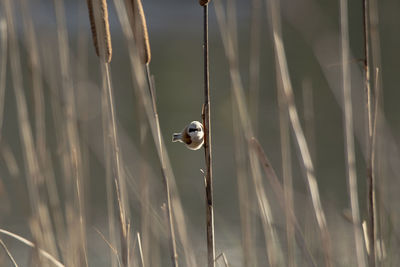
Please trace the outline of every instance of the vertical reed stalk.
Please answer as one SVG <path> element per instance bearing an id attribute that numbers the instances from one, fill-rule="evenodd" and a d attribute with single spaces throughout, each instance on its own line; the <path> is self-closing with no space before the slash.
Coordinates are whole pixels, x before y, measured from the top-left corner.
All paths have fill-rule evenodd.
<path id="1" fill-rule="evenodd" d="M 234 123 L 233 126 L 234 137 L 235 143 L 234 150 L 238 192 L 239 204 L 239 210 L 241 222 L 242 251 L 244 260 L 243 261 L 244 266 L 257 266 L 257 262 L 254 242 L 254 221 L 251 210 L 253 198 L 251 198 L 250 187 L 247 176 L 248 177 L 249 172 L 246 156 L 246 143 L 245 138 L 238 124 Z M 233 93 L 231 93 L 232 111 L 232 118 L 238 117 L 238 112 L 236 107 Z"/>
<path id="2" fill-rule="evenodd" d="M 146 75 L 143 66 L 143 61 L 140 60 L 140 54 L 134 48 L 138 47 L 135 43 L 131 28 L 129 24 L 129 19 L 124 5 L 122 0 L 114 0 L 115 5 L 119 20 L 121 24 L 123 32 L 129 47 L 133 48 L 128 50 L 131 67 L 131 75 L 133 83 L 137 86 L 140 96 L 139 101 L 142 101 L 149 124 L 150 124 L 151 132 L 157 151 L 159 159 L 164 158 L 165 170 L 166 176 L 168 180 L 170 188 L 171 204 L 171 213 L 175 216 L 171 219 L 171 223 L 175 221 L 177 225 L 176 229 L 183 247 L 185 262 L 186 260 L 186 266 L 197 266 L 195 259 L 193 248 L 189 242 L 184 214 L 177 190 L 175 180 L 163 140 L 161 139 L 161 147 L 160 144 L 160 135 L 157 134 L 158 132 L 154 115 L 154 110 L 152 107 L 152 100 L 148 88 L 146 85 Z"/>
<path id="3" fill-rule="evenodd" d="M 8 45 L 7 23 L 5 18 L 1 18 L 0 21 L 0 46 L 1 52 L 0 50 L 1 55 L 0 70 L 0 141 L 1 139 L 2 133 L 2 129 L 4 117 L 4 102 L 5 94 L 6 76 L 7 58 L 8 52 L 7 54 L 8 49 L 7 45 Z"/>
<path id="4" fill-rule="evenodd" d="M 141 61 L 145 64 L 145 68 L 148 87 L 151 100 L 153 115 L 155 123 L 157 140 L 156 145 L 158 146 L 160 163 L 161 163 L 161 169 L 166 196 L 167 200 L 166 209 L 167 218 L 169 234 L 170 250 L 171 259 L 174 267 L 178 267 L 178 256 L 176 246 L 175 228 L 173 220 L 170 188 L 168 178 L 166 172 L 165 158 L 162 143 L 162 139 L 158 113 L 157 109 L 154 83 L 153 85 L 150 69 L 151 53 L 147 28 L 147 25 L 141 0 L 135 0 L 131 3 L 129 0 L 127 4 L 131 4 L 129 10 L 132 10 L 130 19 L 132 31 L 135 38 L 137 47 L 139 50 L 139 54 Z"/>
<path id="5" fill-rule="evenodd" d="M 113 168 L 115 178 L 115 182 L 119 211 L 121 250 L 121 255 L 123 266 L 129 266 L 129 257 L 130 253 L 129 246 L 129 236 L 130 230 L 129 215 L 129 208 L 128 199 L 126 191 L 126 177 L 123 168 L 123 161 L 119 145 L 115 107 L 109 64 L 111 60 L 112 54 L 111 37 L 109 27 L 107 3 L 106 0 L 97 1 L 91 0 L 87 0 L 93 40 L 97 55 L 101 61 L 101 71 L 103 79 L 102 84 L 103 91 L 102 96 L 108 98 L 104 102 L 108 109 L 108 114 L 102 114 L 108 118 L 107 127 L 110 140 L 105 146 L 110 146 L 112 150 Z"/>
<path id="6" fill-rule="evenodd" d="M 368 260 L 370 267 L 375 267 L 376 263 L 376 253 L 375 246 L 376 242 L 375 209 L 376 204 L 375 193 L 375 175 L 373 165 L 373 131 L 374 125 L 372 116 L 372 107 L 373 103 L 370 80 L 370 50 L 369 45 L 370 35 L 369 12 L 369 0 L 363 0 L 363 6 L 364 50 L 364 76 L 366 100 L 367 118 L 367 183 L 368 189 L 367 194 L 368 220 L 367 227 L 368 231 L 369 247 L 370 247 Z M 375 114 L 376 110 L 374 110 Z"/>
<path id="7" fill-rule="evenodd" d="M 231 86 L 235 101 L 235 105 L 238 111 L 239 116 L 238 117 L 240 123 L 241 131 L 246 141 L 248 156 L 253 183 L 262 224 L 268 259 L 270 266 L 277 266 L 284 265 L 284 260 L 278 237 L 276 233 L 273 215 L 271 209 L 264 187 L 262 180 L 261 172 L 256 153 L 252 150 L 248 144 L 253 136 L 253 130 L 251 124 L 245 99 L 246 99 L 238 66 L 238 53 L 235 49 L 236 45 L 234 43 L 233 37 L 226 23 L 225 13 L 219 0 L 214 3 L 215 10 L 226 56 L 229 63 L 229 69 L 231 81 Z"/>
<path id="8" fill-rule="evenodd" d="M 66 104 L 64 110 L 67 148 L 67 159 L 64 172 L 65 172 L 66 178 L 71 195 L 71 204 L 71 208 L 78 210 L 71 220 L 68 225 L 70 233 L 74 233 L 74 227 L 79 226 L 78 231 L 74 236 L 72 245 L 73 247 L 72 253 L 75 253 L 74 260 L 76 264 L 88 266 L 87 251 L 86 229 L 83 191 L 84 185 L 83 181 L 82 164 L 78 128 L 76 119 L 75 92 L 70 64 L 68 37 L 65 13 L 64 4 L 63 0 L 54 0 L 54 5 L 56 17 L 58 49 L 62 82 L 62 88 L 63 98 Z M 72 207 L 72 205 L 76 205 L 76 207 Z M 71 217 L 67 215 L 67 219 Z"/>
<path id="9" fill-rule="evenodd" d="M 322 244 L 324 253 L 326 266 L 332 266 L 332 261 L 331 240 L 327 225 L 325 213 L 322 206 L 319 193 L 318 184 L 315 175 L 314 168 L 310 153 L 299 118 L 294 101 L 293 89 L 291 84 L 282 37 L 281 28 L 281 22 L 279 1 L 273 0 L 266 0 L 269 13 L 270 14 L 275 53 L 275 58 L 278 64 L 283 86 L 283 90 L 287 105 L 290 120 L 294 134 L 303 163 L 313 206 L 315 215 L 317 220 L 322 240 Z"/>
<path id="10" fill-rule="evenodd" d="M 357 259 L 357 266 L 361 267 L 366 266 L 365 259 L 360 220 L 358 198 L 357 180 L 354 143 L 353 116 L 351 90 L 351 74 L 349 64 L 349 50 L 350 52 L 349 44 L 348 21 L 348 4 L 347 0 L 341 0 L 340 3 L 341 31 L 342 59 L 343 95 L 344 106 L 345 140 L 346 160 L 347 173 L 351 207 L 353 225 Z"/>
<path id="11" fill-rule="evenodd" d="M 106 192 L 108 221 L 109 237 L 110 242 L 113 247 L 116 247 L 116 234 L 114 217 L 115 211 L 114 205 L 113 180 L 112 175 L 111 148 L 108 143 L 109 133 L 111 132 L 110 127 L 108 109 L 109 111 L 108 105 L 107 90 L 103 89 L 106 88 L 103 86 L 101 98 L 102 116 L 103 138 L 104 149 L 105 163 L 104 162 L 105 168 Z M 119 262 L 118 254 L 111 253 L 111 266 L 116 267 Z"/>
<path id="12" fill-rule="evenodd" d="M 310 79 L 307 78 L 302 81 L 303 106 L 304 108 L 304 127 L 305 137 L 310 148 L 310 152 L 311 158 L 316 166 L 317 164 L 316 140 L 315 137 L 315 121 L 314 100 L 314 96 L 312 83 Z"/>
<path id="13" fill-rule="evenodd" d="M 206 169 L 205 183 L 206 197 L 206 212 L 207 234 L 208 267 L 215 267 L 215 250 L 214 227 L 213 195 L 212 166 L 212 144 L 211 133 L 210 110 L 210 98 L 209 75 L 209 59 L 208 36 L 208 3 L 203 6 L 203 43 L 204 60 L 203 58 L 204 68 L 204 101 L 202 115 L 205 135 L 204 136 L 204 145 Z"/>
<path id="14" fill-rule="evenodd" d="M 166 173 L 166 169 L 163 149 L 162 144 L 161 131 L 160 129 L 159 118 L 157 110 L 155 95 L 154 88 L 151 78 L 150 73 L 149 62 L 144 65 L 146 65 L 146 72 L 148 85 L 152 102 L 153 113 L 156 124 L 158 142 L 157 143 L 158 147 L 159 145 L 160 155 L 161 168 L 163 179 L 164 185 L 166 193 L 167 200 L 166 209 L 167 219 L 169 231 L 169 237 L 171 253 L 171 259 L 174 267 L 178 267 L 178 257 L 176 249 L 176 244 L 175 229 L 174 227 L 171 203 L 171 197 L 169 184 Z"/>
<path id="15" fill-rule="evenodd" d="M 137 232 L 137 238 L 139 253 L 141 265 L 141 267 L 145 267 L 147 265 L 145 265 L 143 256 L 142 243 L 141 239 L 140 234 L 141 233 Z"/>
<path id="16" fill-rule="evenodd" d="M 252 118 L 253 123 L 254 131 L 257 137 L 258 128 L 257 130 L 258 124 L 259 95 L 260 79 L 260 50 L 261 28 L 261 0 L 252 0 L 252 14 L 251 19 L 250 40 L 249 73 L 249 101 L 251 110 L 250 110 Z"/>
<path id="17" fill-rule="evenodd" d="M 286 233 L 287 244 L 288 250 L 288 267 L 295 267 L 295 253 L 294 230 L 294 224 L 293 219 L 290 213 L 293 209 L 293 189 L 292 168 L 290 140 L 289 123 L 288 113 L 286 107 L 284 96 L 282 92 L 282 84 L 279 71 L 276 71 L 278 87 L 277 97 L 278 95 L 279 117 L 281 144 L 282 172 L 284 186 L 283 191 L 285 202 Z"/>
<path id="18" fill-rule="evenodd" d="M 111 77 L 108 63 L 103 63 L 102 66 L 103 78 L 105 75 L 105 82 L 103 79 L 103 90 L 106 90 L 107 94 L 109 113 L 110 132 L 111 138 L 111 145 L 113 157 L 114 162 L 113 163 L 116 184 L 117 195 L 119 195 L 118 199 L 119 209 L 119 216 L 121 231 L 121 249 L 122 261 L 125 267 L 129 265 L 129 234 L 128 213 L 127 215 L 128 207 L 125 182 L 125 176 L 122 167 L 122 160 L 120 152 L 117 131 L 117 127 L 115 111 L 113 92 L 111 84 Z"/>
<path id="19" fill-rule="evenodd" d="M 316 267 L 317 266 L 304 239 L 304 236 L 302 232 L 299 224 L 297 221 L 293 206 L 294 205 L 287 205 L 285 193 L 280 181 L 275 172 L 272 166 L 260 144 L 256 138 L 252 138 L 250 141 L 251 148 L 256 152 L 258 159 L 262 165 L 267 178 L 268 179 L 282 209 L 284 209 L 287 213 L 288 218 L 294 226 L 296 231 L 294 232 L 295 236 L 297 242 L 299 247 L 303 250 L 304 255 L 308 262 L 308 266 Z"/>
<path id="20" fill-rule="evenodd" d="M 381 148 L 382 142 L 378 136 L 382 135 L 383 118 L 382 111 L 383 107 L 382 86 L 382 79 L 381 50 L 379 26 L 379 19 L 378 0 L 369 0 L 367 7 L 367 21 L 370 29 L 368 32 L 370 35 L 370 42 L 371 60 L 367 62 L 371 69 L 375 71 L 374 84 L 373 96 L 374 106 L 373 125 L 371 147 L 371 173 L 373 178 L 372 181 L 372 193 L 370 198 L 374 203 L 371 208 L 373 215 L 373 222 L 374 226 L 373 233 L 374 246 L 379 238 L 382 240 L 382 231 L 381 227 L 385 220 L 385 216 L 379 216 L 378 211 L 383 209 L 378 209 L 376 198 L 376 194 L 379 194 L 379 207 L 383 208 L 383 204 L 382 199 L 384 194 L 378 190 L 381 186 L 376 184 L 383 184 L 383 175 L 381 175 L 379 180 L 376 179 L 378 171 L 377 166 L 383 166 L 385 159 L 378 156 L 382 154 L 382 149 L 377 150 L 378 147 Z M 375 263 L 377 266 L 377 255 L 375 255 Z M 382 256 L 382 245 L 380 251 Z M 375 249 L 375 253 L 377 253 L 378 249 Z"/>
<path id="21" fill-rule="evenodd" d="M 56 251 L 54 242 L 51 231 L 48 227 L 51 223 L 49 214 L 44 202 L 43 197 L 40 193 L 44 186 L 43 174 L 39 166 L 39 161 L 33 137 L 32 130 L 29 119 L 29 112 L 22 75 L 22 69 L 18 38 L 14 20 L 14 2 L 8 0 L 1 3 L 7 22 L 6 27 L 2 25 L 2 31 L 8 30 L 7 36 L 9 48 L 12 80 L 15 98 L 20 141 L 22 147 L 23 159 L 27 176 L 26 180 L 30 206 L 32 215 L 31 221 L 40 224 L 40 228 L 31 228 L 31 232 L 41 247 L 50 248 L 52 252 Z M 3 39 L 6 34 L 3 32 Z"/>

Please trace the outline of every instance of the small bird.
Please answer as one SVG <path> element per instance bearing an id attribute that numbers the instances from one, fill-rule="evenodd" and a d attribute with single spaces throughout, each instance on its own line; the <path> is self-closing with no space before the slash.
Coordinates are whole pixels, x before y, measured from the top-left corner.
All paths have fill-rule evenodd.
<path id="1" fill-rule="evenodd" d="M 201 148 L 204 142 L 204 135 L 203 126 L 200 122 L 196 121 L 193 121 L 183 129 L 181 133 L 174 133 L 173 135 L 172 142 L 179 142 L 177 141 L 184 143 L 188 149 L 193 150 L 197 150 Z"/>

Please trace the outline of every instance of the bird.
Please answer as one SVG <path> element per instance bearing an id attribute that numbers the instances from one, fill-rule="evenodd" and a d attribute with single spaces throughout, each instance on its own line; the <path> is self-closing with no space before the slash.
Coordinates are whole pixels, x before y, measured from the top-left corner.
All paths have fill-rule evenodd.
<path id="1" fill-rule="evenodd" d="M 181 133 L 174 133 L 172 138 L 172 142 L 180 142 L 185 144 L 188 149 L 193 150 L 197 150 L 201 148 L 204 142 L 204 134 L 203 127 L 202 123 L 201 123 L 197 121 L 193 121 L 187 125 L 182 131 Z"/>

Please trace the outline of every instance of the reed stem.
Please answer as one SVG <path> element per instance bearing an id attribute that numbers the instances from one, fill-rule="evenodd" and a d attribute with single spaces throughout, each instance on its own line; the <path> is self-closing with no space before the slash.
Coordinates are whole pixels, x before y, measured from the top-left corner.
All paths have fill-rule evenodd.
<path id="1" fill-rule="evenodd" d="M 204 63 L 204 101 L 203 112 L 202 116 L 205 135 L 204 136 L 204 145 L 206 169 L 205 185 L 206 195 L 206 213 L 207 235 L 208 267 L 215 267 L 215 251 L 214 228 L 213 196 L 212 177 L 212 154 L 211 135 L 210 112 L 210 99 L 209 76 L 209 59 L 208 36 L 208 5 L 203 5 L 204 32 L 203 41 Z"/>
<path id="2" fill-rule="evenodd" d="M 348 184 L 353 225 L 357 262 L 357 266 L 361 267 L 366 266 L 364 251 L 364 246 L 362 240 L 362 235 L 359 211 L 357 178 L 356 169 L 356 162 L 354 142 L 353 117 L 353 112 L 351 90 L 351 70 L 349 64 L 350 53 L 349 40 L 348 17 L 348 0 L 341 0 L 340 3 L 341 31 L 342 65 L 343 98 L 343 104 L 344 108 L 343 119 L 345 134 L 346 168 L 347 172 Z"/>
<path id="3" fill-rule="evenodd" d="M 159 122 L 159 118 L 157 110 L 155 92 L 150 73 L 149 63 L 145 63 L 148 86 L 152 103 L 153 114 L 156 124 L 158 144 L 160 153 L 161 170 L 163 178 L 164 185 L 166 193 L 167 199 L 166 211 L 170 237 L 169 237 L 171 253 L 171 259 L 174 267 L 178 267 L 178 257 L 176 249 L 176 242 L 175 231 L 171 207 L 171 196 L 170 189 L 166 173 L 166 168 L 163 149 L 162 142 L 160 126 Z"/>
<path id="4" fill-rule="evenodd" d="M 375 267 L 376 263 L 375 250 L 376 233 L 375 228 L 375 181 L 373 163 L 373 134 L 372 111 L 372 98 L 370 80 L 370 70 L 369 65 L 370 61 L 369 50 L 370 52 L 369 43 L 370 30 L 369 23 L 369 7 L 368 0 L 363 0 L 363 24 L 364 32 L 364 63 L 365 87 L 367 115 L 367 127 L 368 131 L 367 140 L 367 182 L 368 190 L 367 194 L 368 228 L 368 237 L 370 246 L 370 250 L 368 259 L 370 267 Z"/>

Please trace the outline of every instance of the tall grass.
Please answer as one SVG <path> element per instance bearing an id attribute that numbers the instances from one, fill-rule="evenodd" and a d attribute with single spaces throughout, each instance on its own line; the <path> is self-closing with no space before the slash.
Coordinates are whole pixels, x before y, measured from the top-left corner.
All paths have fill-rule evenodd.
<path id="1" fill-rule="evenodd" d="M 385 5 L 375 0 L 358 1 L 359 5 L 343 0 L 337 1 L 338 11 L 329 23 L 323 7 L 317 6 L 314 0 L 285 1 L 269 0 L 238 1 L 204 0 L 194 1 L 196 29 L 178 38 L 173 28 L 155 29 L 160 21 L 170 26 L 187 3 L 168 3 L 176 13 L 174 20 L 167 12 L 159 19 L 154 11 L 163 4 L 137 0 L 91 0 L 76 6 L 61 0 L 48 1 L 2 0 L 0 8 L 0 265 L 25 266 L 191 266 L 395 266 L 399 264 L 398 162 L 400 158 L 391 126 L 397 126 L 384 118 L 389 109 L 383 106 L 383 83 L 386 73 L 382 67 L 379 20 L 378 11 Z M 204 157 L 183 147 L 165 142 L 178 124 L 182 127 L 187 121 L 199 119 L 203 119 L 205 134 Z M 40 10 L 45 3 L 54 26 L 47 28 L 40 24 L 36 10 Z M 75 33 L 72 14 L 76 14 L 85 26 Z M 362 67 L 353 59 L 358 52 L 364 56 Z M 356 23 L 351 12 L 355 12 L 364 19 Z M 86 46 L 91 31 L 94 46 Z M 196 46 L 197 52 L 186 54 L 190 46 Z M 342 121 L 329 120 L 330 116 L 343 117 Z M 304 57 L 308 56 L 300 66 L 295 59 Z M 187 82 L 191 88 L 179 88 Z M 183 65 L 184 72 L 175 73 Z M 343 128 L 344 136 L 336 133 Z"/>

